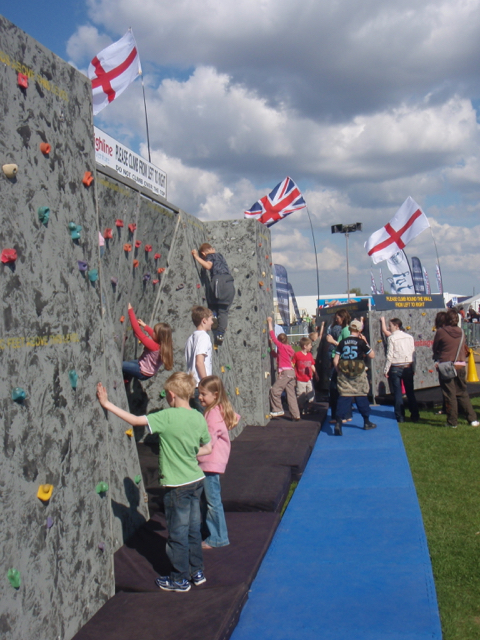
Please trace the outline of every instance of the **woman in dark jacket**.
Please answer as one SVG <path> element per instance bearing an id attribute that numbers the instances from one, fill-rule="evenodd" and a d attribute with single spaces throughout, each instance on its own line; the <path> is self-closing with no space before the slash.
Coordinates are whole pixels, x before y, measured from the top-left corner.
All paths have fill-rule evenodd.
<path id="1" fill-rule="evenodd" d="M 466 345 L 463 331 L 458 325 L 458 311 L 451 309 L 446 312 L 445 325 L 437 329 L 433 344 L 433 357 L 436 363 L 447 362 L 453 362 L 458 376 L 446 381 L 439 375 L 439 382 L 444 398 L 447 417 L 447 425 L 453 428 L 457 427 L 459 409 L 463 411 L 471 426 L 479 426 L 476 414 L 471 404 L 466 385 L 466 361 L 469 351 Z"/>

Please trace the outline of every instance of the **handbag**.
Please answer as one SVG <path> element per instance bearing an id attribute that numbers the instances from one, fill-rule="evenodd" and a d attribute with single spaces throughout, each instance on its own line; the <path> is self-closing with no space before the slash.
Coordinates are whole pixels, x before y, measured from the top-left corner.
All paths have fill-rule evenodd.
<path id="1" fill-rule="evenodd" d="M 455 362 L 449 361 L 447 362 L 437 363 L 437 367 L 439 374 L 440 378 L 445 381 L 451 380 L 457 377 L 457 372 L 453 363 Z M 463 342 L 464 336 L 463 331 L 455 359 L 457 362 L 460 351 Z"/>

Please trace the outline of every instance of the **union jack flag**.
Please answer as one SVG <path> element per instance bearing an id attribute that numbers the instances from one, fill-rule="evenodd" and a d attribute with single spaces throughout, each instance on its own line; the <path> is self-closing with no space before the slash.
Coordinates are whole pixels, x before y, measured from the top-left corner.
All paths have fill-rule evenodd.
<path id="1" fill-rule="evenodd" d="M 269 227 L 293 212 L 298 211 L 306 207 L 306 203 L 302 195 L 297 186 L 291 178 L 288 177 L 276 186 L 270 193 L 259 200 L 248 210 L 244 212 L 244 218 L 253 218 Z"/>

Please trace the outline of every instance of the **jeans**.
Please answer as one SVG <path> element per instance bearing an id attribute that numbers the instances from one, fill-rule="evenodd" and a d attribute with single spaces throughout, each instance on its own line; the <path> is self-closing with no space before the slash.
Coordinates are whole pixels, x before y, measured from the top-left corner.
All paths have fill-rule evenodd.
<path id="1" fill-rule="evenodd" d="M 170 576 L 172 580 L 177 582 L 188 579 L 198 571 L 204 568 L 203 562 L 201 528 L 200 497 L 203 490 L 203 479 L 186 485 L 175 487 L 167 487 L 164 499 L 165 514 L 168 528 L 168 538 L 166 548 L 166 552 L 173 568 Z"/>
<path id="2" fill-rule="evenodd" d="M 201 413 L 203 416 L 205 412 L 205 408 L 200 404 L 199 397 L 199 392 L 198 387 L 196 387 L 194 392 L 194 396 L 190 399 L 189 403 L 191 408 L 195 409 Z"/>
<path id="3" fill-rule="evenodd" d="M 124 361 L 122 367 L 122 371 L 125 377 L 129 380 L 133 377 L 142 381 L 150 379 L 151 376 L 146 376 L 141 373 L 139 363 L 137 359 L 132 361 Z"/>
<path id="4" fill-rule="evenodd" d="M 337 421 L 341 421 L 346 418 L 347 415 L 351 415 L 353 399 L 355 400 L 357 407 L 365 422 L 369 422 L 370 410 L 369 400 L 367 396 L 358 396 L 354 397 L 350 396 L 339 396 L 338 398 L 336 416 Z"/>
<path id="5" fill-rule="evenodd" d="M 404 415 L 403 404 L 403 396 L 401 386 L 402 379 L 404 385 L 412 420 L 418 420 L 419 416 L 419 412 L 414 390 L 414 375 L 412 366 L 407 367 L 391 365 L 388 373 L 388 377 L 391 387 L 392 392 L 394 396 L 395 416 L 397 420 L 403 420 Z"/>
<path id="6" fill-rule="evenodd" d="M 213 547 L 221 547 L 229 544 L 228 533 L 221 496 L 220 474 L 216 473 L 205 472 L 204 487 L 204 502 L 202 499 L 202 518 L 209 530 L 209 535 L 204 542 Z"/>
<path id="7" fill-rule="evenodd" d="M 212 279 L 212 288 L 213 298 L 210 302 L 209 307 L 211 310 L 216 312 L 218 321 L 217 333 L 222 334 L 226 331 L 228 323 L 228 314 L 235 295 L 234 280 L 230 274 L 219 274 Z"/>

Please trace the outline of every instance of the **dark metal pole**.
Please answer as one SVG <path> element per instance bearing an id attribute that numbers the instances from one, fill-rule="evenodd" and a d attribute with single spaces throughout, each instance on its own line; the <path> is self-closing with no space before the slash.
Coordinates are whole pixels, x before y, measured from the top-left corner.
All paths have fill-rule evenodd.
<path id="1" fill-rule="evenodd" d="M 148 150 L 148 157 L 150 163 L 151 161 L 150 143 L 149 136 L 149 129 L 148 122 L 147 107 L 146 102 L 145 89 L 143 75 L 143 70 L 142 72 L 142 77 L 141 75 L 142 83 L 143 94 L 144 104 L 145 113 L 146 127 L 147 144 Z"/>
<path id="2" fill-rule="evenodd" d="M 316 267 L 317 289 L 317 302 L 316 307 L 318 307 L 318 300 L 320 297 L 319 277 L 318 260 L 317 252 L 314 233 L 313 226 L 311 218 L 308 207 L 306 207 L 309 220 L 311 228 L 313 243 L 315 255 Z"/>

